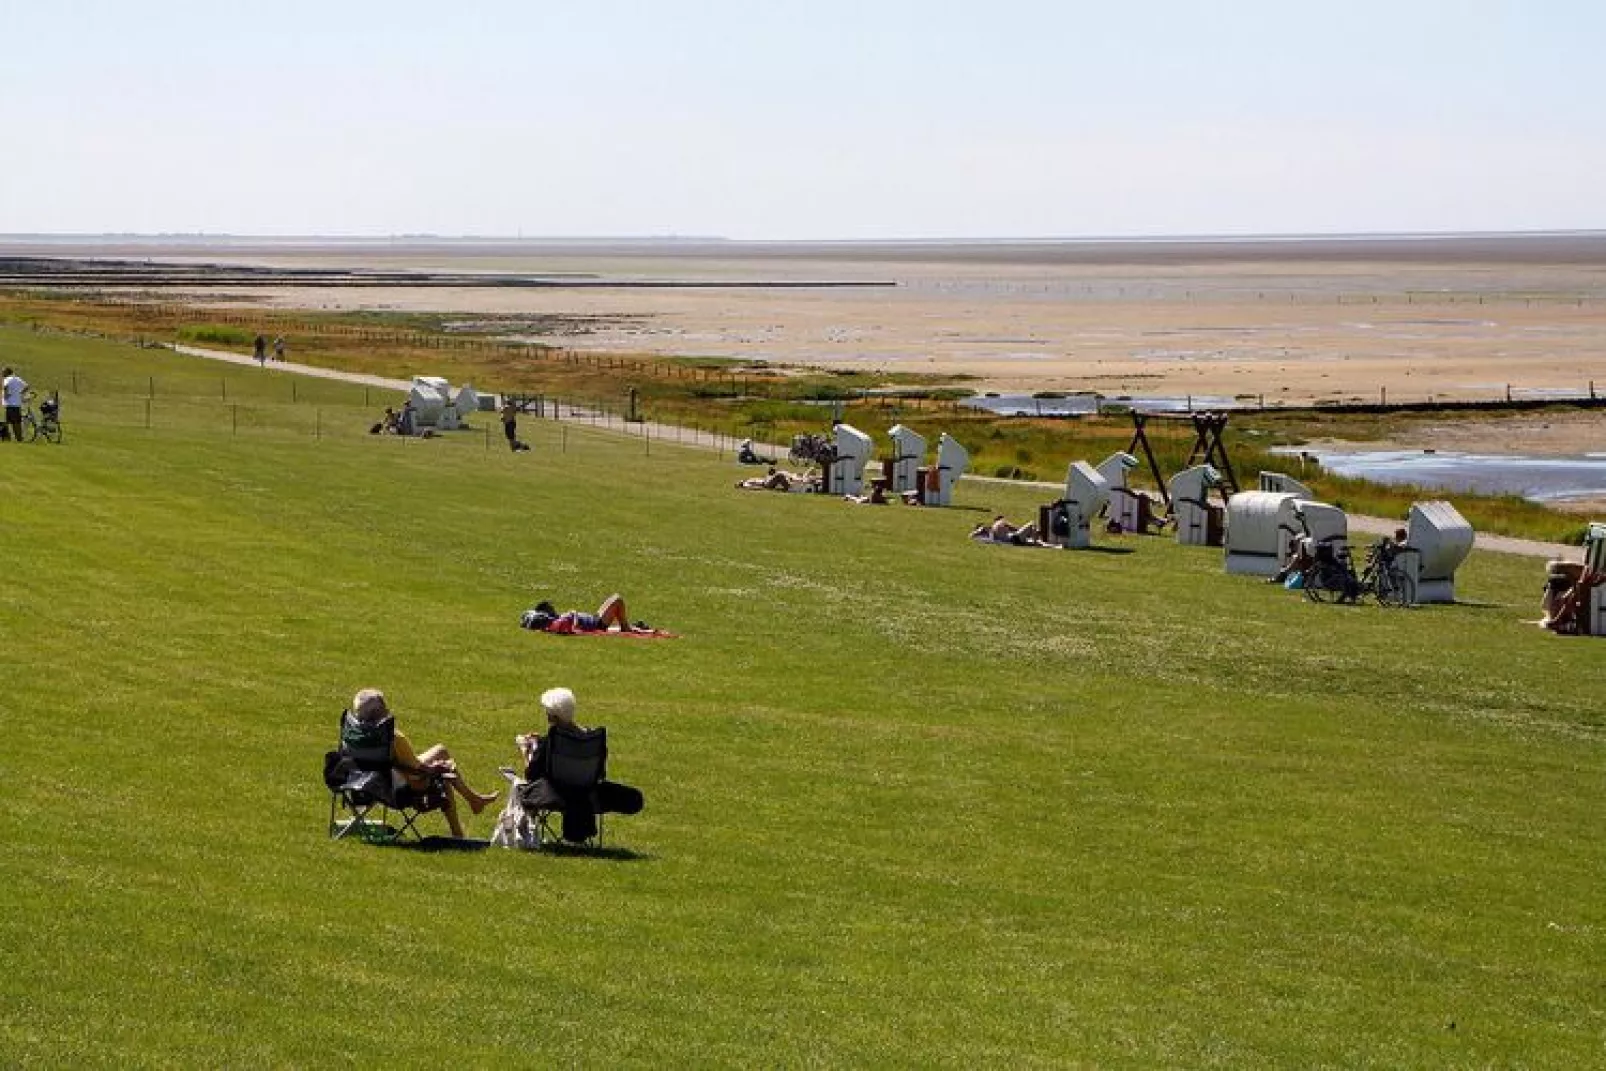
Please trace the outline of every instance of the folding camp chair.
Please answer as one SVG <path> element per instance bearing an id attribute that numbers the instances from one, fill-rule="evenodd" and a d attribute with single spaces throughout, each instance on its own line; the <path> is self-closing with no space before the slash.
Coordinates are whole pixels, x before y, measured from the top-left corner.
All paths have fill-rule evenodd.
<path id="1" fill-rule="evenodd" d="M 549 729 L 526 776 L 526 782 L 517 788 L 536 837 L 536 846 L 561 841 L 593 848 L 602 845 L 603 821 L 598 789 L 606 774 L 607 741 L 605 728 L 573 729 L 555 725 Z"/>
<path id="2" fill-rule="evenodd" d="M 324 780 L 331 794 L 329 832 L 333 840 L 355 834 L 363 839 L 389 843 L 409 839 L 419 841 L 423 839 L 415 824 L 420 815 L 443 807 L 448 789 L 443 774 L 430 774 L 423 790 L 416 790 L 393 773 L 401 769 L 393 760 L 394 720 L 388 715 L 377 722 L 363 723 L 350 712 L 342 713 L 338 749 L 325 753 Z M 401 824 L 391 825 L 392 812 Z M 378 818 L 371 815 L 378 808 Z"/>

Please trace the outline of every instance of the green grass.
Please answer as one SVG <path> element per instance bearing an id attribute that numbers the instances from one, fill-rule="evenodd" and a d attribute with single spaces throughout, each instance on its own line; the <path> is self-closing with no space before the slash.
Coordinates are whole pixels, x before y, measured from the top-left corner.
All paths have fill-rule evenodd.
<path id="1" fill-rule="evenodd" d="M 853 507 L 827 498 L 735 493 L 736 468 L 701 455 L 571 430 L 531 426 L 532 455 L 487 451 L 474 435 L 408 443 L 350 432 L 315 438 L 286 414 L 238 435 L 218 421 L 222 401 L 175 391 L 167 417 L 148 430 L 92 392 L 68 409 L 66 446 L 0 444 L 5 807 L 0 807 L 0 1054 L 19 1066 L 415 1066 L 449 1056 L 465 1066 L 1589 1066 L 1606 1046 L 1603 724 L 1597 643 L 1535 630 L 1540 563 L 1476 552 L 1460 577 L 1464 604 L 1405 612 L 1313 606 L 1280 589 L 1222 574 L 1219 552 L 1132 537 L 1114 554 L 981 548 L 963 537 L 977 517 L 1033 506 L 1029 490 L 964 484 L 955 510 Z M 610 727 L 613 774 L 645 790 L 648 810 L 609 827 L 634 858 L 422 853 L 327 842 L 320 764 L 341 707 L 359 686 L 383 686 L 416 743 L 446 742 L 478 783 L 512 759 L 512 735 L 537 725 L 536 695 L 558 683 L 578 691 L 584 720 Z M 70 366 L 179 382 L 191 362 L 87 341 L 5 336 L 0 348 L 39 384 Z M 622 590 L 633 614 L 684 634 L 662 643 L 549 637 L 519 631 L 517 613 L 540 597 L 583 606 Z M 320 408 L 329 427 L 358 428 L 370 411 L 331 395 Z"/>
<path id="2" fill-rule="evenodd" d="M 904 373 L 812 369 L 714 358 L 653 358 L 642 355 L 591 354 L 471 340 L 446 328 L 452 317 L 420 313 L 189 309 L 177 304 L 109 303 L 94 295 L 59 296 L 0 292 L 0 324 L 133 341 L 176 339 L 248 352 L 255 332 L 286 337 L 294 362 L 395 377 L 428 371 L 493 392 L 518 391 L 623 414 L 632 408 L 647 420 L 775 443 L 824 428 L 834 411 L 807 401 L 842 400 L 841 416 L 879 439 L 898 422 L 932 438 L 946 430 L 967 446 L 976 473 L 1028 481 L 1061 479 L 1069 461 L 1102 458 L 1129 445 L 1133 427 L 1125 413 L 1072 419 L 1005 417 L 955 405 L 966 390 L 952 388 L 952 379 Z M 1244 487 L 1263 469 L 1284 470 L 1294 461 L 1270 451 L 1326 437 L 1355 441 L 1392 437 L 1409 442 L 1444 414 L 1271 410 L 1235 413 L 1225 441 Z M 1458 508 L 1480 531 L 1550 541 L 1578 543 L 1583 527 L 1578 517 L 1510 496 L 1459 495 Z M 1442 496 L 1436 491 L 1337 478 L 1313 470 L 1303 475 L 1316 493 L 1355 512 L 1402 518 L 1413 502 Z M 142 415 L 146 395 L 172 396 L 165 365 L 163 377 L 95 376 L 65 367 L 60 378 L 77 393 L 127 394 Z M 1173 474 L 1187 463 L 1197 436 L 1188 421 L 1155 419 L 1149 422 L 1149 437 L 1163 472 Z M 178 379 L 190 381 L 179 393 L 215 399 L 241 380 L 209 369 L 178 369 Z M 281 377 L 251 381 L 277 403 L 296 398 L 297 379 Z M 1460 417 L 1481 421 L 1495 436 L 1509 413 L 1488 412 Z M 19 331 L 0 328 L 0 337 L 27 338 Z M 1153 490 L 1154 479 L 1145 473 L 1138 481 Z M 1560 413 L 1577 407 L 1557 402 Z"/>

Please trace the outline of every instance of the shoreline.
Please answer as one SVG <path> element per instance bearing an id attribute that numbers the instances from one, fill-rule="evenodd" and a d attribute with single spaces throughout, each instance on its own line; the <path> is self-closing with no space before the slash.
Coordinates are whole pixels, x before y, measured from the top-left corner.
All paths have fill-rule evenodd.
<path id="1" fill-rule="evenodd" d="M 0 239 L 0 257 L 67 251 L 91 273 L 109 268 L 95 259 L 138 250 L 155 270 L 185 279 L 171 287 L 98 286 L 76 292 L 231 310 L 254 308 L 425 313 L 444 318 L 525 318 L 545 326 L 507 336 L 595 354 L 728 359 L 844 370 L 931 375 L 983 392 L 1096 391 L 1107 396 L 1216 396 L 1266 405 L 1481 401 L 1606 389 L 1606 232 L 1512 235 L 1010 243 L 739 243 L 706 241 L 561 244 L 400 240 L 353 247 L 305 249 L 288 240 L 58 240 L 45 250 Z M 235 273 L 229 287 L 207 287 L 209 270 Z M 297 273 L 314 273 L 317 288 L 293 285 Z"/>

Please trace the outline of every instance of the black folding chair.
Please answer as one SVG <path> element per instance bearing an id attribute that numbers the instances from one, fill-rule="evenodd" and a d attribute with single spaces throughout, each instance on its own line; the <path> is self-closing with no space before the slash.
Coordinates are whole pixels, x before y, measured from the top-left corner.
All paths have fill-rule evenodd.
<path id="1" fill-rule="evenodd" d="M 334 840 L 353 835 L 374 842 L 393 843 L 408 839 L 420 841 L 424 838 L 415 825 L 420 816 L 443 807 L 448 789 L 444 775 L 399 766 L 393 759 L 394 719 L 388 715 L 376 722 L 364 723 L 347 710 L 341 716 L 338 748 L 325 755 L 324 780 L 330 792 L 329 836 Z M 393 775 L 397 771 L 427 778 L 424 789 L 414 789 L 406 780 Z M 395 815 L 400 825 L 391 825 L 391 814 Z"/>
<path id="2" fill-rule="evenodd" d="M 603 817 L 598 790 L 605 777 L 607 752 L 606 729 L 574 729 L 554 725 L 547 733 L 526 773 L 525 783 L 518 788 L 523 806 L 534 824 L 538 845 L 561 841 L 591 847 L 600 847 L 603 835 Z"/>

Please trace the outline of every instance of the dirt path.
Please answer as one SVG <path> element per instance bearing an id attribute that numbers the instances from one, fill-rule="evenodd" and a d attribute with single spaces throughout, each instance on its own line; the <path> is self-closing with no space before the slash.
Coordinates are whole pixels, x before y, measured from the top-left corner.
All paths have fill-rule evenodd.
<path id="1" fill-rule="evenodd" d="M 645 422 L 626 422 L 611 413 L 575 412 L 570 420 L 606 431 L 719 452 L 734 451 L 737 442 L 730 437 L 686 427 Z M 1488 551 L 1534 557 L 1581 560 L 1582 548 L 1480 533 L 1476 537 L 1476 547 Z M 411 381 L 342 371 L 295 363 L 268 361 L 266 369 L 406 392 L 411 388 Z M 249 355 L 174 343 L 168 347 L 180 354 L 246 366 L 255 366 L 259 363 Z M 1352 515 L 1348 519 L 1352 530 L 1373 535 L 1387 535 L 1400 526 L 1398 520 Z M 1064 485 L 1045 481 L 1018 481 L 972 475 L 962 477 L 973 482 L 1036 487 L 1052 491 L 1060 491 Z M 784 461 L 787 447 L 776 444 L 755 444 L 760 453 Z"/>

